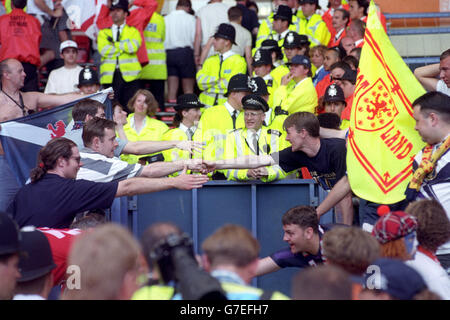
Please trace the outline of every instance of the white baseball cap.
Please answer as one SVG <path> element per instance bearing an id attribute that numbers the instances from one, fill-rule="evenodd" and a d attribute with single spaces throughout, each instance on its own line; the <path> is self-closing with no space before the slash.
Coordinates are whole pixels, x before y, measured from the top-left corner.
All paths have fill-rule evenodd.
<path id="1" fill-rule="evenodd" d="M 76 42 L 71 40 L 67 40 L 63 42 L 62 42 L 60 46 L 60 53 L 62 53 L 64 49 L 69 48 L 73 48 L 78 49 L 78 46 Z"/>

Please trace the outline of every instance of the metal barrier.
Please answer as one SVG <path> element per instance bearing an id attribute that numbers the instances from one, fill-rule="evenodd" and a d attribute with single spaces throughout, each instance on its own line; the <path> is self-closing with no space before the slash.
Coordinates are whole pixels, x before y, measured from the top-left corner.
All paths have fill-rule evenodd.
<path id="1" fill-rule="evenodd" d="M 170 221 L 192 236 L 196 252 L 201 254 L 201 243 L 218 228 L 227 223 L 239 224 L 251 231 L 261 244 L 261 257 L 267 256 L 276 251 L 287 246 L 283 239 L 283 232 L 281 222 L 281 216 L 289 209 L 297 205 L 317 206 L 326 196 L 326 192 L 312 180 L 282 180 L 271 183 L 264 183 L 258 182 L 246 183 L 223 181 L 212 181 L 205 184 L 203 188 L 190 191 L 171 190 L 132 197 L 126 206 L 126 198 L 119 201 L 111 216 L 112 220 L 130 227 L 136 237 L 140 238 L 144 230 L 151 224 L 157 222 Z M 290 295 L 290 287 L 292 275 L 300 270 L 296 268 L 281 270 L 272 274 L 266 275 L 254 280 L 254 285 L 267 290 L 278 290 Z M 321 223 L 334 223 L 334 215 L 330 212 L 321 217 Z"/>
<path id="2" fill-rule="evenodd" d="M 403 35 L 426 34 L 437 34 L 450 33 L 450 27 L 438 27 L 436 26 L 440 24 L 437 20 L 435 23 L 436 27 L 425 27 L 405 28 L 388 28 L 388 32 L 387 32 L 389 36 L 394 35 Z M 412 19 L 431 19 L 450 18 L 450 12 L 426 12 L 424 13 L 397 13 L 393 14 L 385 13 L 384 14 L 387 20 L 398 19 L 405 19 L 403 20 Z M 390 23 L 387 24 L 390 25 Z"/>

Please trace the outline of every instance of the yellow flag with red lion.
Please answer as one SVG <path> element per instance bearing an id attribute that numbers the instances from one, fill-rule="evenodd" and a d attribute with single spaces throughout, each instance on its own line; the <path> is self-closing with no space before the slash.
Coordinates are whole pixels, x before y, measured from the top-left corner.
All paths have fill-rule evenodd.
<path id="1" fill-rule="evenodd" d="M 412 164 L 414 156 L 425 145 L 414 127 L 412 102 L 426 92 L 417 80 L 391 43 L 378 17 L 375 5 L 372 0 L 369 8 L 369 12 L 358 72 L 351 112 L 347 154 L 347 166 L 349 182 L 354 193 L 361 198 L 377 203 L 388 204 L 400 201 L 405 198 L 404 192 L 412 176 Z"/>

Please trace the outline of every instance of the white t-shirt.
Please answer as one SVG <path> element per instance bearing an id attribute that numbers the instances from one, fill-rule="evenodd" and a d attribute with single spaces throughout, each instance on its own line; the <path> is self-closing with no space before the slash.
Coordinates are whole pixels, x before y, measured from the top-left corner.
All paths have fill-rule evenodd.
<path id="1" fill-rule="evenodd" d="M 436 87 L 436 91 L 443 93 L 449 96 L 450 96 L 450 88 L 448 87 L 447 86 L 443 80 L 439 80 L 437 83 Z"/>
<path id="2" fill-rule="evenodd" d="M 42 15 L 48 17 L 46 18 L 50 18 L 50 16 L 46 13 L 39 9 L 35 3 L 35 0 L 27 0 L 27 8 L 26 12 L 29 14 L 38 15 Z M 51 0 L 44 0 L 45 4 L 52 10 L 54 9 L 53 1 Z"/>
<path id="3" fill-rule="evenodd" d="M 222 23 L 229 23 L 228 18 L 228 9 L 230 8 L 228 5 L 221 2 L 217 2 L 215 3 L 208 4 L 198 10 L 197 15 L 201 20 L 202 34 L 202 46 L 206 45 L 210 37 L 214 35 L 217 30 L 217 27 Z"/>
<path id="4" fill-rule="evenodd" d="M 62 94 L 74 92 L 78 92 L 80 90 L 77 88 L 79 77 L 79 73 L 83 68 L 78 65 L 74 68 L 68 68 L 64 67 L 64 66 L 54 70 L 50 73 L 44 93 Z"/>
<path id="5" fill-rule="evenodd" d="M 183 10 L 175 10 L 170 13 L 164 17 L 165 25 L 165 39 L 164 46 L 166 50 L 174 49 L 187 47 L 194 48 L 194 41 L 196 26 L 196 18 L 190 14 Z"/>
<path id="6" fill-rule="evenodd" d="M 406 264 L 415 269 L 422 276 L 430 291 L 434 292 L 441 296 L 441 298 L 446 300 L 450 300 L 450 279 L 445 271 L 440 264 L 432 260 L 431 258 L 419 251 L 417 251 L 414 260 L 406 261 Z"/>
<path id="7" fill-rule="evenodd" d="M 247 47 L 252 47 L 252 37 L 250 32 L 246 29 L 240 25 L 234 22 L 229 23 L 233 25 L 236 31 L 236 35 L 235 42 L 238 44 L 232 46 L 232 51 L 233 51 L 242 56 L 244 56 L 246 46 Z"/>

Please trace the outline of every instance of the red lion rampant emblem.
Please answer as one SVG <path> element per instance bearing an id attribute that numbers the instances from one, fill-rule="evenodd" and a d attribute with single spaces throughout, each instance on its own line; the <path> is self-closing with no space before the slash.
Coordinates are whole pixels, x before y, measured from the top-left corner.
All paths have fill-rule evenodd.
<path id="1" fill-rule="evenodd" d="M 60 120 L 55 123 L 55 128 L 51 123 L 47 125 L 48 130 L 50 130 L 52 131 L 51 136 L 52 139 L 59 137 L 61 137 L 65 135 L 65 125 L 64 121 Z"/>

